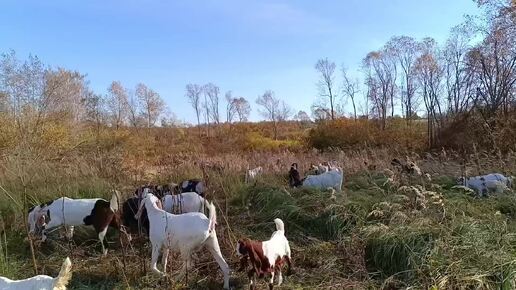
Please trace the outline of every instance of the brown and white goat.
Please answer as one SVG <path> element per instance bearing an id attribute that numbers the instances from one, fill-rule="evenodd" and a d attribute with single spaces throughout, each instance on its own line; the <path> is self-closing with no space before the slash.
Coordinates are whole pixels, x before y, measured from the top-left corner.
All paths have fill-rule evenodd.
<path id="1" fill-rule="evenodd" d="M 241 265 L 239 271 L 244 271 L 247 267 L 249 262 L 251 263 L 252 269 L 248 271 L 248 276 L 250 280 L 250 289 L 255 289 L 255 276 L 262 277 L 269 272 L 271 276 L 269 283 L 269 289 L 273 289 L 274 277 L 276 272 L 278 275 L 278 286 L 282 285 L 283 279 L 281 269 L 285 262 L 288 266 L 287 276 L 291 273 L 292 268 L 291 257 L 291 253 L 289 243 L 285 235 L 284 224 L 282 220 L 277 217 L 274 221 L 276 226 L 276 230 L 272 235 L 271 239 L 267 241 L 255 241 L 248 239 L 239 240 L 237 244 L 237 255 L 242 256 L 240 261 Z"/>

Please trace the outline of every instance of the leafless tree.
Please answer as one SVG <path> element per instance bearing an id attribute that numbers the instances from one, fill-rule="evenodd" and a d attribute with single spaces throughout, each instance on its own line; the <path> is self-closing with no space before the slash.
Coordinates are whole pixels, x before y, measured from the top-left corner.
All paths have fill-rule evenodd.
<path id="1" fill-rule="evenodd" d="M 294 117 L 294 119 L 303 123 L 309 123 L 311 120 L 308 114 L 304 111 L 300 110 Z"/>
<path id="2" fill-rule="evenodd" d="M 335 92 L 335 70 L 336 66 L 335 63 L 325 58 L 326 59 L 321 59 L 316 63 L 315 68 L 320 74 L 320 79 L 318 83 L 319 95 L 321 97 L 324 99 L 328 99 L 330 103 L 330 111 L 331 119 L 333 120 L 335 119 L 334 110 L 335 101 L 336 97 Z"/>
<path id="3" fill-rule="evenodd" d="M 351 100 L 353 108 L 354 118 L 355 122 L 357 119 L 357 109 L 355 99 L 359 91 L 359 84 L 357 79 L 353 80 L 351 80 L 347 73 L 346 67 L 342 67 L 343 81 L 343 85 L 342 92 L 343 90 L 343 95 L 347 97 Z"/>
<path id="4" fill-rule="evenodd" d="M 373 103 L 376 114 L 377 113 L 380 120 L 382 129 L 385 129 L 389 106 L 390 104 L 392 117 L 394 114 L 394 97 L 396 90 L 396 67 L 392 59 L 392 55 L 387 51 L 383 50 L 381 51 L 370 52 L 363 61 L 363 65 L 366 74 L 365 85 L 367 86 L 368 92 L 367 96 Z"/>
<path id="5" fill-rule="evenodd" d="M 443 121 L 444 112 L 440 96 L 441 96 L 442 81 L 444 74 L 444 70 L 442 66 L 439 62 L 436 42 L 432 39 L 427 38 L 423 41 L 424 45 L 424 51 L 420 57 L 415 62 L 414 70 L 421 89 L 421 93 L 426 107 L 428 128 L 428 136 L 429 146 L 434 145 L 440 129 L 443 127 Z"/>
<path id="6" fill-rule="evenodd" d="M 219 95 L 220 91 L 219 87 L 213 84 L 214 83 L 209 83 L 204 86 L 204 88 L 205 98 L 207 95 L 205 106 L 207 106 L 206 111 L 210 118 L 215 124 L 219 124 L 220 122 L 219 107 Z"/>
<path id="7" fill-rule="evenodd" d="M 445 61 L 445 78 L 447 97 L 448 113 L 450 117 L 463 113 L 470 107 L 471 101 L 471 96 L 473 96 L 476 89 L 474 85 L 475 80 L 471 71 L 467 66 L 467 56 L 471 48 L 469 44 L 474 34 L 469 24 L 466 23 L 452 28 L 450 36 L 445 45 L 442 53 Z"/>
<path id="8" fill-rule="evenodd" d="M 192 107 L 194 108 L 196 116 L 199 133 L 199 137 L 201 134 L 200 122 L 201 106 L 201 101 L 200 97 L 203 90 L 202 86 L 197 84 L 188 84 L 186 87 L 186 95 Z"/>
<path id="9" fill-rule="evenodd" d="M 236 109 L 236 98 L 234 98 L 232 97 L 232 93 L 231 91 L 227 91 L 225 95 L 226 103 L 226 121 L 227 123 L 231 123 L 236 115 L 237 114 Z"/>
<path id="10" fill-rule="evenodd" d="M 159 94 L 153 90 L 147 87 L 145 84 L 139 83 L 136 88 L 136 95 L 138 98 L 140 104 L 141 112 L 142 117 L 146 120 L 146 124 L 148 128 L 154 126 L 156 122 L 165 109 L 165 103 Z"/>
<path id="11" fill-rule="evenodd" d="M 102 127 L 106 122 L 107 117 L 106 108 L 106 102 L 105 98 L 101 95 L 93 93 L 92 91 L 88 91 L 85 98 L 86 116 L 86 120 L 94 125 L 96 129 L 97 136 L 99 135 Z"/>
<path id="12" fill-rule="evenodd" d="M 126 123 L 126 121 L 128 114 L 128 95 L 126 90 L 119 81 L 113 81 L 108 88 L 107 106 L 112 124 L 117 130 Z"/>
<path id="13" fill-rule="evenodd" d="M 261 115 L 273 124 L 273 129 L 274 139 L 277 139 L 278 127 L 278 122 L 283 119 L 283 120 L 287 119 L 289 114 L 290 114 L 290 110 L 286 104 L 275 97 L 274 92 L 270 90 L 268 90 L 261 96 L 255 102 L 260 106 L 261 106 L 258 110 Z"/>
<path id="14" fill-rule="evenodd" d="M 248 120 L 251 110 L 250 104 L 249 103 L 245 98 L 241 97 L 234 99 L 234 105 L 236 113 L 237 117 L 238 115 L 239 122 L 244 122 Z"/>
<path id="15" fill-rule="evenodd" d="M 140 109 L 140 105 L 138 101 L 137 97 L 134 91 L 128 91 L 128 107 L 127 105 L 128 113 L 128 117 L 130 125 L 136 128 L 142 125 L 141 118 L 139 114 Z"/>
<path id="16" fill-rule="evenodd" d="M 416 107 L 417 101 L 415 100 L 415 93 L 417 89 L 416 85 L 414 69 L 415 63 L 421 52 L 421 45 L 416 40 L 411 37 L 405 36 L 395 36 L 389 41 L 386 46 L 401 68 L 402 85 L 406 89 L 401 91 L 401 102 L 404 115 L 409 123 L 417 109 Z"/>

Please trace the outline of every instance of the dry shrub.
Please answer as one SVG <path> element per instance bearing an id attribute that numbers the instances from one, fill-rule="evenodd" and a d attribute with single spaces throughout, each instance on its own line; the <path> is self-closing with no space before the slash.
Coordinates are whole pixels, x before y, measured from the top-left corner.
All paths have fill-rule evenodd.
<path id="1" fill-rule="evenodd" d="M 471 152 L 477 149 L 492 151 L 493 149 L 507 152 L 516 150 L 516 110 L 509 112 L 507 117 L 501 116 L 487 124 L 478 114 L 466 114 L 457 116 L 447 124 L 447 126 L 441 130 L 434 147 L 439 148 L 446 148 L 454 150 L 465 150 Z"/>
<path id="2" fill-rule="evenodd" d="M 409 125 L 407 125 L 405 120 L 394 118 L 389 120 L 387 128 L 383 131 L 374 121 L 362 119 L 356 120 L 342 118 L 334 121 L 322 122 L 309 132 L 308 141 L 309 146 L 322 150 L 330 148 L 351 149 L 355 149 L 365 146 L 412 150 L 419 151 L 425 149 L 426 139 L 425 134 L 420 122 L 416 121 Z"/>

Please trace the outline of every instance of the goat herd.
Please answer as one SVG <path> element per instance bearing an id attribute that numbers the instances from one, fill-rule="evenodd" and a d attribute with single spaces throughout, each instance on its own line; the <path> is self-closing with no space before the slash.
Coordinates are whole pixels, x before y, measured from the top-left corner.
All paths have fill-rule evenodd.
<path id="1" fill-rule="evenodd" d="M 75 226 L 90 225 L 94 228 L 102 247 L 103 255 L 107 254 L 104 240 L 108 227 L 115 228 L 130 241 L 131 235 L 143 233 L 149 237 L 152 250 L 150 267 L 154 273 L 165 276 L 169 251 L 178 251 L 183 261 L 182 275 L 188 281 L 188 268 L 192 266 L 192 253 L 203 247 L 209 251 L 219 266 L 224 276 L 223 287 L 229 289 L 230 269 L 221 252 L 216 232 L 217 216 L 215 206 L 205 198 L 205 186 L 201 180 L 187 180 L 178 185 L 174 184 L 161 186 L 142 186 L 135 190 L 134 195 L 125 201 L 119 210 L 119 194 L 115 191 L 109 201 L 100 198 L 88 199 L 74 199 L 63 197 L 30 208 L 28 215 L 29 234 L 31 239 L 39 239 L 43 243 L 47 238 L 47 234 L 58 227 L 64 227 L 66 238 L 72 238 Z M 282 266 L 286 263 L 290 272 L 292 265 L 289 243 L 285 235 L 285 226 L 280 218 L 274 220 L 276 230 L 268 241 L 254 241 L 248 238 L 237 241 L 236 252 L 240 259 L 240 271 L 247 270 L 249 261 L 252 266 L 248 272 L 250 289 L 255 289 L 256 277 L 262 277 L 266 274 L 270 275 L 269 289 L 273 288 L 274 279 L 277 274 L 278 285 L 282 284 Z M 342 168 L 329 163 L 309 166 L 311 174 L 302 179 L 296 163 L 292 164 L 288 174 L 290 187 L 312 187 L 340 192 L 344 177 Z M 71 260 L 66 258 L 59 274 L 56 278 L 43 275 L 16 281 L 0 276 L 0 289 L 65 289 L 71 277 Z M 511 187 L 513 179 L 496 173 L 477 177 L 461 178 L 458 185 L 482 193 L 499 183 Z M 391 163 L 400 170 L 421 175 L 419 168 L 414 164 L 403 164 L 396 159 Z M 262 167 L 246 171 L 246 182 L 250 182 L 262 173 Z M 161 253 L 162 270 L 158 270 L 157 263 Z"/>

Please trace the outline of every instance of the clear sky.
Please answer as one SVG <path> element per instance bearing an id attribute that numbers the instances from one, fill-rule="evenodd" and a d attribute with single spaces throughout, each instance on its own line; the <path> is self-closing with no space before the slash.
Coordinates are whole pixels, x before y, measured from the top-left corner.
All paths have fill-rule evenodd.
<path id="1" fill-rule="evenodd" d="M 234 96 L 245 96 L 253 107 L 252 119 L 258 119 L 255 99 L 267 89 L 274 90 L 277 96 L 291 105 L 295 111 L 308 111 L 315 98 L 317 75 L 313 67 L 318 58 L 327 57 L 354 70 L 358 69 L 362 58 L 370 51 L 378 49 L 393 35 L 408 35 L 416 38 L 433 37 L 441 43 L 445 40 L 451 27 L 462 22 L 464 14 L 479 14 L 478 10 L 473 0 L 338 0 L 333 1 L 301 0 L 297 1 L 241 0 L 185 0 L 171 1 L 145 0 L 89 1 L 51 0 L 0 0 L 0 53 L 14 48 L 19 58 L 25 58 L 31 53 L 37 55 L 46 64 L 77 70 L 88 75 L 91 87 L 98 93 L 104 93 L 112 80 L 119 80 L 127 87 L 133 88 L 139 82 L 143 82 L 161 94 L 170 108 L 180 119 L 193 123 L 194 114 L 184 95 L 186 84 L 213 82 L 221 88 L 222 98 L 225 91 L 232 90 Z"/>

